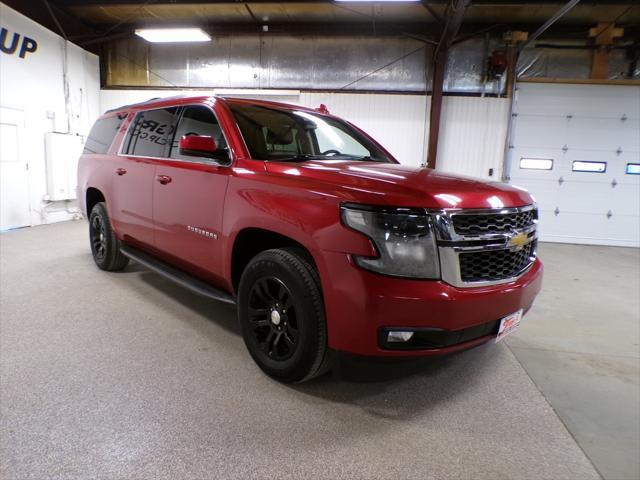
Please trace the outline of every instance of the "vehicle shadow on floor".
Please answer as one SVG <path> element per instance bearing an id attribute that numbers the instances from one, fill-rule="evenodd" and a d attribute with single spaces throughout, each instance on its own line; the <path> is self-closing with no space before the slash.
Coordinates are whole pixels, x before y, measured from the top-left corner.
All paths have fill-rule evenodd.
<path id="1" fill-rule="evenodd" d="M 311 382 L 288 386 L 301 393 L 333 402 L 356 405 L 374 416 L 387 418 L 408 420 L 426 410 L 436 409 L 440 404 L 452 401 L 457 397 L 464 397 L 469 390 L 473 390 L 478 383 L 486 382 L 492 371 L 504 357 L 488 344 L 469 351 L 453 354 L 445 357 L 427 358 L 390 363 L 351 360 L 347 366 L 342 365 L 328 374 Z M 504 353 L 501 345 L 500 352 Z"/>
<path id="2" fill-rule="evenodd" d="M 358 405 L 374 415 L 395 418 L 409 418 L 427 406 L 431 408 L 438 403 L 459 395 L 484 378 L 483 372 L 490 372 L 500 361 L 504 361 L 504 350 L 500 356 L 490 344 L 472 350 L 441 357 L 432 357 L 394 361 L 387 361 L 353 358 L 333 358 L 334 365 L 331 371 L 323 376 L 303 384 L 278 384 L 280 388 L 323 399 L 328 401 Z M 219 326 L 238 336 L 237 349 L 245 350 L 234 306 L 220 303 L 200 296 L 178 286 L 158 275 L 138 266 L 133 270 L 131 266 L 125 271 L 136 274 L 130 283 L 134 289 L 140 280 L 159 291 L 166 297 L 193 312 L 194 316 L 181 316 L 175 320 L 187 322 L 211 343 L 210 348 L 214 349 L 220 340 L 211 328 L 211 323 Z M 246 361 L 251 361 L 247 354 Z"/>
<path id="3" fill-rule="evenodd" d="M 214 340 L 214 338 L 206 327 L 209 322 L 213 322 L 219 326 L 241 337 L 241 329 L 236 317 L 236 311 L 235 306 L 215 301 L 192 292 L 137 264 L 133 263 L 126 268 L 124 272 L 136 273 L 135 283 L 141 280 L 149 286 L 159 291 L 166 297 L 191 311 L 199 317 L 198 321 L 192 318 L 179 318 L 183 321 L 189 321 L 193 327 Z M 206 321 L 201 323 L 200 318 Z"/>

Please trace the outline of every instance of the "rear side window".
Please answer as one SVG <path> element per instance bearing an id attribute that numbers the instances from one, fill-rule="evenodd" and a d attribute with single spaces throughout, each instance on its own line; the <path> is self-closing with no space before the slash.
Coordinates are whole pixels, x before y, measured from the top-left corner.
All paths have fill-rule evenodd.
<path id="1" fill-rule="evenodd" d="M 83 152 L 85 154 L 106 154 L 122 124 L 127 115 L 124 113 L 97 120 L 92 128 L 86 141 Z"/>
<path id="2" fill-rule="evenodd" d="M 129 129 L 123 145 L 122 152 L 124 154 L 149 157 L 158 157 L 162 158 L 166 157 L 166 148 L 168 140 L 173 133 L 175 126 L 175 119 L 177 111 L 177 107 L 151 110 L 137 113 Z"/>

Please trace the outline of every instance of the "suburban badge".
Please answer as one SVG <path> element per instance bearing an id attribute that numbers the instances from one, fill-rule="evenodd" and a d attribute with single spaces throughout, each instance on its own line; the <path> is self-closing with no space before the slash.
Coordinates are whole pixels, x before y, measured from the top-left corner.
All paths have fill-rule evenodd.
<path id="1" fill-rule="evenodd" d="M 217 240 L 218 237 L 216 233 L 210 232 L 204 229 L 199 228 L 188 225 L 187 229 L 192 232 L 212 239 Z"/>

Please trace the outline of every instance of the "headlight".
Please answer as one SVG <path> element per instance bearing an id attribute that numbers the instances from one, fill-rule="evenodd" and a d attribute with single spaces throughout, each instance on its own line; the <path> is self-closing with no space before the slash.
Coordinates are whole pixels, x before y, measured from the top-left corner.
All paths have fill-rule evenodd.
<path id="1" fill-rule="evenodd" d="M 353 205 L 341 206 L 342 221 L 345 225 L 368 236 L 373 242 L 379 254 L 377 258 L 354 256 L 355 262 L 363 268 L 386 275 L 426 279 L 438 279 L 440 274 L 438 253 L 431 218 L 424 210 L 416 209 L 400 208 L 381 211 L 370 207 Z"/>

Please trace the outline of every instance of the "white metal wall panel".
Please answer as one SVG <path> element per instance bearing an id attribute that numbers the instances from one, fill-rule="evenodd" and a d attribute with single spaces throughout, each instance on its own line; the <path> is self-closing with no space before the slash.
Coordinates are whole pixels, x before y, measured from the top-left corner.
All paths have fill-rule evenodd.
<path id="1" fill-rule="evenodd" d="M 13 38 L 14 33 L 34 40 L 38 43 L 37 51 L 22 58 L 16 53 L 10 54 L 0 53 L 0 106 L 23 112 L 23 125 L 30 138 L 19 143 L 21 161 L 28 162 L 28 194 L 25 201 L 24 189 L 16 192 L 15 202 L 30 210 L 30 225 L 73 219 L 75 207 L 74 203 L 52 204 L 44 200 L 47 193 L 45 147 L 45 133 L 55 131 L 86 135 L 98 114 L 99 90 L 100 86 L 98 57 L 78 47 L 4 4 L 0 0 L 0 18 L 3 29 L 8 31 L 7 38 Z M 66 84 L 63 69 L 65 62 L 67 67 Z M 21 176 L 16 178 L 16 186 L 22 183 Z M 76 151 L 69 151 L 68 155 L 75 155 Z"/>
<path id="2" fill-rule="evenodd" d="M 301 105 L 314 108 L 318 107 L 321 103 L 326 105 L 330 112 L 355 124 L 373 137 L 392 153 L 401 163 L 409 165 L 420 165 L 425 159 L 425 121 L 428 110 L 428 99 L 422 95 L 388 94 L 370 94 L 303 92 L 298 95 L 274 96 L 267 93 L 261 96 L 259 92 L 249 97 Z M 123 105 L 146 100 L 155 97 L 183 95 L 213 94 L 213 91 L 174 90 L 109 90 L 101 90 L 101 106 L 103 111 Z"/>
<path id="3" fill-rule="evenodd" d="M 45 134 L 45 149 L 47 182 L 48 200 L 55 201 L 76 199 L 77 175 L 78 161 L 83 149 L 83 139 L 81 136 L 51 132 Z"/>
<path id="4" fill-rule="evenodd" d="M 640 176 L 626 174 L 627 163 L 640 163 L 640 87 L 629 86 L 536 84 L 519 84 L 514 110 L 515 114 L 511 174 L 511 182 L 528 189 L 535 197 L 540 209 L 541 240 L 576 243 L 629 246 L 640 246 Z M 553 170 L 530 170 L 519 168 L 522 157 L 554 159 Z M 606 171 L 602 173 L 576 172 L 571 169 L 575 160 L 606 162 Z"/>
<path id="5" fill-rule="evenodd" d="M 301 94 L 300 101 L 302 105 L 315 108 L 322 103 L 326 105 L 330 112 L 348 120 L 356 125 L 373 137 L 394 155 L 401 163 L 409 165 L 419 165 L 423 163 L 425 158 L 425 121 L 428 110 L 428 102 L 425 96 L 419 95 L 375 94 L 349 94 L 313 92 Z"/>
<path id="6" fill-rule="evenodd" d="M 443 101 L 442 122 L 439 138 L 437 166 L 438 170 L 496 180 L 501 180 L 505 141 L 508 120 L 509 100 L 503 98 L 446 96 Z"/>
<path id="7" fill-rule="evenodd" d="M 125 105 L 147 101 L 153 98 L 159 98 L 181 96 L 202 96 L 204 95 L 237 96 L 245 98 L 259 98 L 272 101 L 295 104 L 299 103 L 300 93 L 298 90 L 288 90 L 264 91 L 253 89 L 224 89 L 218 94 L 215 89 L 203 89 L 195 90 L 179 89 L 163 90 L 131 89 L 102 89 L 100 92 L 100 109 L 102 113 L 108 110 L 118 108 Z M 262 96 L 260 92 L 266 92 Z"/>
<path id="8" fill-rule="evenodd" d="M 317 108 L 322 102 L 333 113 L 355 124 L 372 136 L 386 148 L 402 163 L 408 165 L 422 165 L 426 159 L 427 133 L 430 98 L 423 95 L 330 93 L 322 92 L 302 92 L 298 95 L 274 96 L 267 93 L 263 95 L 254 91 L 250 97 L 296 104 Z M 438 170 L 496 180 L 500 180 L 509 104 L 508 99 L 446 96 L 443 102 L 443 116 L 437 165 Z M 212 90 L 109 90 L 101 90 L 101 109 L 105 110 L 155 97 L 181 95 L 213 94 Z M 494 169 L 493 177 L 488 175 L 490 168 Z"/>

